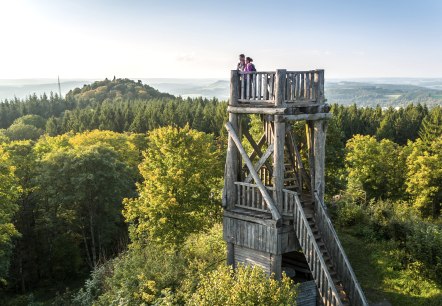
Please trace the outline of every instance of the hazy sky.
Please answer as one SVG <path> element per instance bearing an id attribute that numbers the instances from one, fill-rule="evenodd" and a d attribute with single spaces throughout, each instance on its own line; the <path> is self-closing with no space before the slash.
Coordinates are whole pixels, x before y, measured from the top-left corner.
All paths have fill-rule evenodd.
<path id="1" fill-rule="evenodd" d="M 84 78 L 129 77 L 228 78 L 230 69 L 235 69 L 238 54 L 243 52 L 252 57 L 258 70 L 274 70 L 279 67 L 294 70 L 325 68 L 327 77 L 442 77 L 442 1 L 437 0 L 329 1 L 269 1 L 189 0 L 185 1 L 97 0 L 0 0 L 0 78 L 62 78 Z"/>

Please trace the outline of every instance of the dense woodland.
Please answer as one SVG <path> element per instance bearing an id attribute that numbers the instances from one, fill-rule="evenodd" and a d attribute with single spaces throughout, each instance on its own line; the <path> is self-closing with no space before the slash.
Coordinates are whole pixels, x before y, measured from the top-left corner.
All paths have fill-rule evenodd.
<path id="1" fill-rule="evenodd" d="M 221 196 L 226 140 L 223 124 L 227 121 L 226 102 L 198 98 L 184 99 L 159 92 L 146 85 L 126 79 L 116 79 L 98 82 L 70 91 L 64 99 L 55 95 L 31 96 L 24 100 L 2 101 L 0 109 L 0 303 L 6 305 L 136 305 L 144 304 L 167 305 L 245 305 L 286 305 L 296 294 L 296 286 L 288 277 L 279 282 L 265 276 L 260 269 L 243 267 L 233 276 L 225 263 L 225 249 L 221 233 Z M 334 221 L 357 275 L 371 301 L 387 299 L 394 305 L 442 305 L 442 106 L 409 105 L 398 109 L 366 108 L 333 104 L 331 110 L 333 116 L 328 125 L 326 158 L 327 200 Z M 303 127 L 299 122 L 295 127 L 299 137 L 303 138 Z M 259 120 L 252 118 L 249 124 L 253 130 Z"/>

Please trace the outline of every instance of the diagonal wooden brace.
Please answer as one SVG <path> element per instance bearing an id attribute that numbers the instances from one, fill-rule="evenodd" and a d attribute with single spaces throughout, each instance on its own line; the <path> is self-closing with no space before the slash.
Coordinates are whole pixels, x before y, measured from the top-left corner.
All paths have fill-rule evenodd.
<path id="1" fill-rule="evenodd" d="M 250 134 L 247 130 L 244 130 L 243 133 L 244 135 L 251 145 L 253 147 L 254 151 L 251 155 L 249 159 L 251 160 L 256 156 L 260 156 L 258 157 L 262 158 L 263 154 L 261 150 L 262 145 L 265 141 L 265 135 L 262 136 L 258 144 L 256 144 L 256 143 Z M 265 164 L 270 173 L 271 176 L 272 174 L 272 167 L 271 163 L 267 162 L 267 157 L 264 161 Z"/>
<path id="2" fill-rule="evenodd" d="M 254 167 L 255 171 L 257 171 L 265 164 L 267 160 L 273 152 L 274 150 L 274 146 L 269 146 L 265 153 L 261 155 L 261 157 L 257 163 Z M 252 177 L 250 173 L 249 174 L 245 179 L 244 182 L 249 183 L 252 181 Z"/>
<path id="3" fill-rule="evenodd" d="M 272 218 L 276 221 L 276 226 L 278 227 L 282 226 L 282 218 L 273 200 L 270 196 L 266 188 L 260 179 L 258 174 L 255 170 L 252 163 L 247 154 L 230 122 L 227 122 L 225 126 L 229 133 L 229 137 L 233 140 L 236 145 L 238 150 L 245 162 L 248 168 L 251 175 L 260 191 L 263 198 L 266 203 L 268 208 L 272 214 Z"/>

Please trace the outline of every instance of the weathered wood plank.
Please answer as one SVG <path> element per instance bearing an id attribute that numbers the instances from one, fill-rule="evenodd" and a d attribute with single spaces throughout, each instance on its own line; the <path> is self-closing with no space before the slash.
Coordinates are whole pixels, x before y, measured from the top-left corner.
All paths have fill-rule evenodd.
<path id="1" fill-rule="evenodd" d="M 332 116 L 332 114 L 328 113 L 316 113 L 312 114 L 308 114 L 288 115 L 284 115 L 284 119 L 292 121 L 298 121 L 305 120 L 312 121 L 319 120 L 330 119 Z"/>
<path id="2" fill-rule="evenodd" d="M 228 106 L 227 110 L 229 113 L 246 114 L 264 114 L 269 115 L 284 114 L 286 109 L 287 108 L 280 107 L 276 108 L 274 107 L 270 107 L 266 108 L 250 106 L 250 107 L 241 106 L 231 107 L 233 106 Z"/>

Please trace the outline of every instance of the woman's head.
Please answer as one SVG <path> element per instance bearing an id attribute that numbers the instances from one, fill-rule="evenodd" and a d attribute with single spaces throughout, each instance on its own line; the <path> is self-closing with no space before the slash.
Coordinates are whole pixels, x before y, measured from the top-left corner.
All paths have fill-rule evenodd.
<path id="1" fill-rule="evenodd" d="M 253 61 L 253 59 L 249 57 L 246 57 L 246 63 L 254 62 Z"/>

